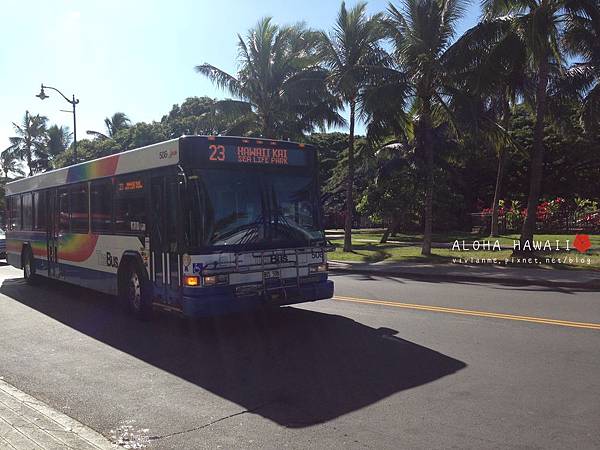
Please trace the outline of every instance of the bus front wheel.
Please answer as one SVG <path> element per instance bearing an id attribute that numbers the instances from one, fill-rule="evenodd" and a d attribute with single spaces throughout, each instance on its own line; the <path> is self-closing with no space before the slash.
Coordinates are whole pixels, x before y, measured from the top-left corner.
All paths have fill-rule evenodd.
<path id="1" fill-rule="evenodd" d="M 141 269 L 134 262 L 128 264 L 123 275 L 120 292 L 120 296 L 128 311 L 138 318 L 142 319 L 146 319 L 151 316 L 152 306 L 150 295 L 148 293 L 148 282 Z"/>
<path id="2" fill-rule="evenodd" d="M 29 246 L 24 249 L 22 260 L 24 278 L 27 283 L 31 285 L 36 284 L 37 278 L 35 271 L 35 263 L 32 252 Z"/>

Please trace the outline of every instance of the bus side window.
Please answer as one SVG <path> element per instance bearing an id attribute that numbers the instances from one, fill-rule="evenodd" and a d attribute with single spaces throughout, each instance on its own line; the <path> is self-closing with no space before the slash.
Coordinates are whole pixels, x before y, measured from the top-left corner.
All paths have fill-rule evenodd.
<path id="1" fill-rule="evenodd" d="M 6 205 L 7 216 L 6 220 L 7 222 L 6 226 L 7 230 L 12 230 L 13 228 L 13 218 L 14 214 L 13 205 L 15 203 L 15 199 L 14 196 L 9 196 L 11 197 L 7 197 L 7 201 Z"/>
<path id="2" fill-rule="evenodd" d="M 13 230 L 20 230 L 21 228 L 21 196 L 19 195 L 15 195 L 17 196 L 13 196 L 13 208 L 12 221 L 13 227 L 12 225 Z"/>
<path id="3" fill-rule="evenodd" d="M 151 179 L 150 198 L 150 202 L 148 210 L 150 212 L 151 218 L 149 221 L 150 227 L 151 244 L 154 251 L 163 251 L 164 243 L 164 235 L 163 224 L 165 220 L 163 208 L 164 204 L 164 177 L 155 177 Z"/>
<path id="4" fill-rule="evenodd" d="M 70 194 L 71 214 L 71 231 L 77 233 L 88 233 L 89 217 L 89 212 L 88 183 L 81 183 L 71 188 Z"/>
<path id="5" fill-rule="evenodd" d="M 40 231 L 46 231 L 46 222 L 47 216 L 46 207 L 47 191 L 42 191 L 33 193 L 34 205 L 34 229 Z"/>
<path id="6" fill-rule="evenodd" d="M 22 205 L 23 217 L 22 230 L 32 230 L 33 220 L 32 193 L 26 193 L 22 195 Z"/>
<path id="7" fill-rule="evenodd" d="M 111 228 L 112 185 L 112 183 L 108 180 L 102 180 L 100 181 L 91 182 L 90 194 L 91 228 L 94 233 L 110 232 Z"/>
<path id="8" fill-rule="evenodd" d="M 70 232 L 70 220 L 69 197 L 69 193 L 67 188 L 61 188 L 58 192 L 58 203 L 59 225 L 59 232 Z"/>
<path id="9" fill-rule="evenodd" d="M 144 180 L 139 177 L 119 178 L 116 184 L 116 198 L 114 203 L 115 209 L 115 231 L 119 233 L 136 234 L 146 232 L 146 213 L 144 187 Z"/>

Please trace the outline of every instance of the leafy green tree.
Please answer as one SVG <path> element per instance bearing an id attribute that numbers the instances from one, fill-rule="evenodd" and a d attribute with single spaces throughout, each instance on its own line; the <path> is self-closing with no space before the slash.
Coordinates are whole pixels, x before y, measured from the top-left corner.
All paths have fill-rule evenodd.
<path id="1" fill-rule="evenodd" d="M 12 147 L 9 147 L 0 154 L 0 169 L 2 170 L 3 178 L 5 182 L 11 180 L 11 174 L 21 177 L 25 175 L 25 174 L 20 165 L 20 161 L 16 153 Z"/>
<path id="2" fill-rule="evenodd" d="M 138 122 L 130 127 L 120 130 L 113 136 L 113 140 L 118 144 L 122 151 L 141 147 L 167 140 L 168 137 L 164 127 L 160 122 L 144 123 L 146 122 Z"/>
<path id="3" fill-rule="evenodd" d="M 174 105 L 168 115 L 163 116 L 161 123 L 165 128 L 169 136 L 173 138 L 185 135 L 222 135 L 226 134 L 237 135 L 244 135 L 251 131 L 252 128 L 245 119 L 245 113 L 237 114 L 233 111 L 227 111 L 228 102 L 220 102 L 214 99 L 207 97 L 189 97 L 180 105 Z"/>
<path id="4" fill-rule="evenodd" d="M 78 160 L 82 162 L 110 155 L 124 150 L 121 145 L 111 138 L 101 139 L 84 139 L 77 142 L 77 148 Z M 73 148 L 71 145 L 67 150 L 57 155 L 53 162 L 55 168 L 67 167 L 72 164 L 73 158 Z"/>
<path id="5" fill-rule="evenodd" d="M 99 158 L 124 151 L 149 145 L 169 139 L 165 126 L 159 122 L 152 122 L 150 123 L 140 122 L 133 125 L 123 128 L 118 131 L 111 137 L 90 140 L 86 139 L 78 142 L 78 157 L 83 161 Z M 55 158 L 54 165 L 57 167 L 64 167 L 69 165 L 72 160 L 72 146 Z"/>
<path id="6" fill-rule="evenodd" d="M 381 22 L 381 14 L 370 17 L 366 15 L 366 3 L 359 3 L 348 11 L 344 2 L 342 2 L 335 24 L 331 33 L 320 32 L 318 46 L 318 56 L 321 62 L 328 70 L 327 81 L 331 90 L 340 96 L 348 107 L 350 112 L 347 164 L 345 222 L 344 251 L 348 252 L 352 251 L 352 229 L 354 210 L 353 190 L 354 186 L 354 133 L 357 109 L 360 105 L 362 89 L 365 85 L 369 71 L 378 66 L 383 56 L 379 43 L 383 37 Z"/>
<path id="7" fill-rule="evenodd" d="M 314 133 L 306 137 L 306 142 L 317 147 L 319 154 L 319 167 L 320 171 L 319 176 L 322 185 L 327 185 L 332 176 L 333 169 L 339 165 L 342 158 L 343 152 L 347 150 L 348 146 L 348 134 L 339 132 L 333 132 L 329 133 Z"/>
<path id="8" fill-rule="evenodd" d="M 585 133 L 580 118 L 580 104 L 574 101 L 571 105 L 564 105 L 560 112 L 560 120 L 549 121 L 544 130 L 545 157 L 543 170 L 544 174 L 541 190 L 541 197 L 550 200 L 559 196 L 572 201 L 576 197 L 600 199 L 600 189 L 597 181 L 600 176 L 600 133 Z M 507 174 L 508 180 L 505 200 L 526 200 L 529 157 L 533 144 L 533 131 L 535 124 L 535 110 L 531 105 L 521 104 L 514 109 L 511 130 L 512 139 L 522 151 L 514 153 L 511 170 Z"/>
<path id="9" fill-rule="evenodd" d="M 328 125 L 340 125 L 344 123 L 337 111 L 341 105 L 340 101 L 328 92 L 325 81 L 327 75 L 326 71 L 319 67 L 315 52 L 316 34 L 305 28 L 302 24 L 291 26 L 276 26 L 269 17 L 262 19 L 249 31 L 245 40 L 238 34 L 239 68 L 236 77 L 208 63 L 194 67 L 197 72 L 205 76 L 218 86 L 227 90 L 237 100 L 224 100 L 216 103 L 222 113 L 238 117 L 238 126 L 250 130 L 249 133 L 275 138 L 301 138 L 304 133 Z"/>
<path id="10" fill-rule="evenodd" d="M 348 165 L 348 135 L 344 133 L 329 133 L 318 135 L 321 143 L 319 151 L 321 163 L 320 170 L 323 189 L 322 198 L 325 212 L 327 216 L 335 216 L 336 227 L 345 225 L 345 214 Z M 353 187 L 353 198 L 357 199 L 372 180 L 374 175 L 373 167 L 369 164 L 372 157 L 372 148 L 366 139 L 361 136 L 355 136 L 354 148 L 355 180 Z M 337 225 L 340 219 L 342 225 Z"/>
<path id="11" fill-rule="evenodd" d="M 46 127 L 47 120 L 46 116 L 32 115 L 27 110 L 20 125 L 13 123 L 16 136 L 9 138 L 11 144 L 10 148 L 18 159 L 25 161 L 28 168 L 30 177 L 37 169 L 39 160 L 43 161 L 47 159 L 47 154 L 45 153 Z"/>
<path id="12" fill-rule="evenodd" d="M 387 223 L 388 227 L 382 236 L 381 243 L 385 243 L 389 237 L 400 231 L 411 232 L 418 230 L 422 223 L 422 210 L 426 189 L 424 182 L 426 168 L 423 162 L 424 156 L 419 150 L 417 140 L 388 143 L 375 152 L 374 158 L 370 158 L 369 162 L 375 166 L 368 183 L 365 187 L 357 208 L 361 213 L 369 215 L 373 221 Z M 472 190 L 470 183 L 481 186 L 481 179 L 487 182 L 487 176 L 482 176 L 479 180 L 480 169 L 470 158 L 477 157 L 477 161 L 485 161 L 478 149 L 470 151 L 464 148 L 464 141 L 458 141 L 454 136 L 454 132 L 448 124 L 442 123 L 431 130 L 435 156 L 434 217 L 436 229 L 447 231 L 461 229 L 467 224 Z"/>
<path id="13" fill-rule="evenodd" d="M 363 192 L 357 207 L 358 211 L 364 214 L 368 214 L 373 220 L 380 222 L 387 222 L 389 225 L 383 234 L 380 243 L 386 243 L 389 237 L 401 229 L 412 228 L 413 223 L 418 223 L 424 193 L 420 183 L 419 165 L 416 160 L 415 149 L 411 144 L 398 142 L 389 144 L 384 146 L 376 152 L 374 160 L 376 164 L 375 175 L 371 182 Z"/>

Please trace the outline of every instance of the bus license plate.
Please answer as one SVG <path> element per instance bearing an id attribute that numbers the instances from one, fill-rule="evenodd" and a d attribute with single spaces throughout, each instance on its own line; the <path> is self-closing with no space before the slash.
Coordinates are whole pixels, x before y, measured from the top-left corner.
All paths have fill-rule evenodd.
<path id="1" fill-rule="evenodd" d="M 263 276 L 265 280 L 279 279 L 280 277 L 280 271 L 278 270 L 268 270 L 263 272 Z"/>

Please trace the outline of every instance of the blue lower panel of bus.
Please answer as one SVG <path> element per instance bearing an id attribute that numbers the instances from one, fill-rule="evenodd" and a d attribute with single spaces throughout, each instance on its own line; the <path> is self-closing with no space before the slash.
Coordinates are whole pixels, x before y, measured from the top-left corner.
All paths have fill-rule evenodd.
<path id="1" fill-rule="evenodd" d="M 77 285 L 109 294 L 115 295 L 117 286 L 117 278 L 116 274 L 80 267 L 69 264 L 59 263 L 58 268 L 61 275 L 58 279 Z M 35 270 L 38 275 L 48 276 L 48 261 L 36 257 L 35 262 Z"/>
<path id="2" fill-rule="evenodd" d="M 286 305 L 330 298 L 333 296 L 334 288 L 333 282 L 329 280 L 325 280 L 314 283 L 306 284 L 297 287 L 286 287 L 285 294 L 281 292 L 268 295 L 242 296 L 237 296 L 232 293 L 231 288 L 219 288 L 185 289 L 186 293 L 196 295 L 183 295 L 183 311 L 184 315 L 192 317 L 212 316 L 255 309 L 262 307 Z"/>
<path id="3" fill-rule="evenodd" d="M 267 295 L 236 295 L 234 286 L 195 288 L 183 288 L 183 295 L 181 299 L 182 313 L 187 316 L 198 317 L 227 314 L 228 313 L 246 311 L 263 307 L 285 305 L 313 301 L 330 298 L 333 296 L 334 288 L 333 282 L 327 279 L 327 275 L 322 275 L 314 282 L 293 286 L 287 286 L 284 290 L 274 291 Z M 99 271 L 61 263 L 59 265 L 61 274 L 60 279 L 67 282 L 109 294 L 116 294 L 117 282 L 116 274 Z M 37 258 L 35 260 L 36 273 L 47 276 L 48 265 L 47 261 Z"/>

